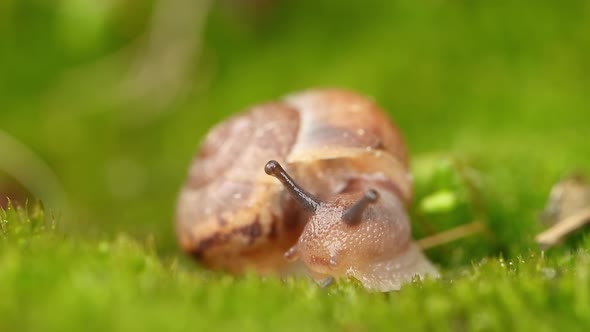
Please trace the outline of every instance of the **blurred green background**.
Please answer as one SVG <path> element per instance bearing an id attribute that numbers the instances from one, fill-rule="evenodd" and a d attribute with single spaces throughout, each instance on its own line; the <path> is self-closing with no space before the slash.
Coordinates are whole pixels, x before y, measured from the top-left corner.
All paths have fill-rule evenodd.
<path id="1" fill-rule="evenodd" d="M 319 86 L 344 87 L 371 96 L 390 113 L 404 133 L 411 153 L 416 182 L 416 202 L 439 190 L 457 190 L 455 160 L 477 173 L 475 181 L 481 206 L 473 208 L 473 198 L 466 199 L 469 212 L 421 217 L 416 204 L 413 209 L 415 218 L 423 218 L 440 230 L 470 221 L 473 215 L 483 215 L 490 228 L 486 242 L 476 239 L 453 247 L 458 263 L 501 252 L 508 254 L 532 248 L 532 235 L 541 228 L 536 222 L 552 183 L 571 171 L 590 171 L 589 135 L 590 111 L 590 1 L 507 1 L 403 0 L 399 1 L 237 0 L 215 1 L 201 0 L 1 0 L 0 11 L 0 193 L 17 199 L 36 195 L 62 219 L 64 229 L 90 236 L 108 236 L 123 232 L 138 238 L 153 237 L 161 253 L 176 253 L 173 225 L 175 199 L 191 160 L 208 128 L 228 116 L 251 105 L 302 89 Z M 426 228 L 417 226 L 417 237 L 428 234 Z M 434 252 L 435 261 L 444 262 L 443 254 Z"/>

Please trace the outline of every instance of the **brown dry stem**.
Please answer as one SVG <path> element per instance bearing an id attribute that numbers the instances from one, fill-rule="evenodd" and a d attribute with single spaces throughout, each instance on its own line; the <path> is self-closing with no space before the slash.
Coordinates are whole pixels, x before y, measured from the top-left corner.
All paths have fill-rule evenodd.
<path id="1" fill-rule="evenodd" d="M 578 229 L 590 222 L 590 206 L 589 206 L 559 221 L 549 228 L 535 237 L 535 241 L 544 249 L 551 247 L 559 243 L 565 236 Z"/>
<path id="2" fill-rule="evenodd" d="M 475 221 L 459 226 L 450 229 L 421 239 L 417 241 L 418 246 L 419 246 L 424 250 L 428 249 L 448 243 L 459 239 L 479 233 L 483 232 L 486 228 L 484 223 L 479 220 L 475 220 Z"/>

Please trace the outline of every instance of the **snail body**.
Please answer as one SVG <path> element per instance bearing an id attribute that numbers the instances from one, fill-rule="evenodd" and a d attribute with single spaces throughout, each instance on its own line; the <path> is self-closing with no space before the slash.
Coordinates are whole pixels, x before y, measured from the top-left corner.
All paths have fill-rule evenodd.
<path id="1" fill-rule="evenodd" d="M 176 227 L 180 246 L 208 267 L 238 273 L 251 269 L 260 273 L 285 275 L 305 271 L 320 284 L 326 284 L 334 277 L 355 277 L 368 289 L 383 291 L 395 290 L 415 277 L 439 276 L 436 270 L 412 241 L 410 223 L 405 209 L 411 200 L 411 179 L 408 169 L 406 148 L 399 131 L 382 111 L 367 98 L 343 90 L 308 90 L 277 101 L 256 106 L 214 127 L 207 136 L 189 171 L 188 178 L 178 198 Z"/>

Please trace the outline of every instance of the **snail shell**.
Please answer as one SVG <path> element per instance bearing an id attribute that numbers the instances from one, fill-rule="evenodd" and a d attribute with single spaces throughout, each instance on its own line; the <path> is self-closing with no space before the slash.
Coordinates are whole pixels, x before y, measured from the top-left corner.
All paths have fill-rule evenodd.
<path id="1" fill-rule="evenodd" d="M 321 284 L 338 277 L 354 277 L 369 289 L 384 291 L 399 289 L 403 283 L 429 275 L 437 277 L 438 273 L 412 241 L 410 224 L 406 211 L 412 193 L 405 146 L 399 131 L 379 108 L 367 98 L 343 90 L 310 90 L 288 96 L 281 100 L 256 106 L 218 125 L 210 131 L 190 169 L 187 181 L 181 191 L 177 208 L 177 234 L 181 247 L 208 267 L 238 273 L 250 269 L 265 274 L 270 273 L 284 275 L 304 270 Z"/>

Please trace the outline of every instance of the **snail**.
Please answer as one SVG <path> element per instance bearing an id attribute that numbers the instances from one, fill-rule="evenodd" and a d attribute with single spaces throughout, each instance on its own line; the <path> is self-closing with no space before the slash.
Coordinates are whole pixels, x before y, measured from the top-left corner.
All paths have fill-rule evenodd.
<path id="1" fill-rule="evenodd" d="M 190 167 L 188 177 L 179 195 L 177 206 L 176 229 L 180 247 L 207 267 L 237 274 L 249 270 L 264 274 L 286 275 L 306 273 L 323 287 L 336 278 L 353 278 L 359 280 L 366 289 L 378 291 L 397 290 L 405 283 L 428 276 L 436 278 L 439 274 L 412 239 L 410 222 L 406 211 L 411 199 L 412 191 L 405 144 L 398 129 L 378 106 L 369 99 L 349 91 L 333 89 L 315 89 L 289 95 L 278 101 L 258 105 L 219 124 L 209 132 Z"/>

